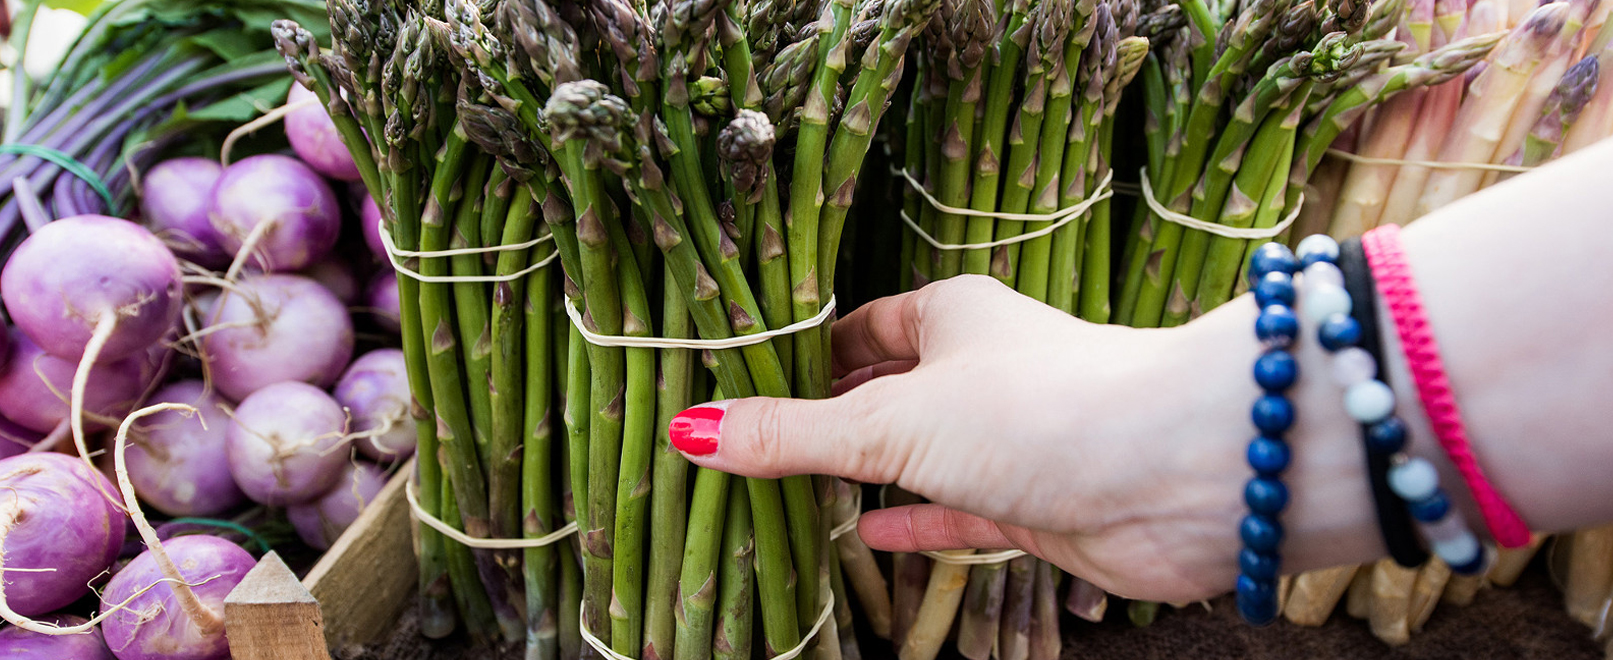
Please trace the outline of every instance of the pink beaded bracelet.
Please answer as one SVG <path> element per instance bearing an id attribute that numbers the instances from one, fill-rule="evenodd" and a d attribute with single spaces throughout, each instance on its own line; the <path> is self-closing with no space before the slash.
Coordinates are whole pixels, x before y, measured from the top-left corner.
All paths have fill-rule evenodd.
<path id="1" fill-rule="evenodd" d="M 1399 227 L 1391 224 L 1373 230 L 1362 237 L 1362 245 L 1381 296 L 1393 319 L 1416 388 L 1435 435 L 1470 490 L 1492 535 L 1502 548 L 1525 546 L 1531 538 L 1526 523 L 1489 481 L 1474 456 L 1440 354 L 1438 344 L 1426 315 L 1410 266 L 1406 261 L 1399 238 Z"/>

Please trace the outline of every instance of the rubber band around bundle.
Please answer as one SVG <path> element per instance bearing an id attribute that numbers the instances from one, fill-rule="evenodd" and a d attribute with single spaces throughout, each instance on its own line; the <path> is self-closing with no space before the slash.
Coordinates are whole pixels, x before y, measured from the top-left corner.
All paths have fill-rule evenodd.
<path id="1" fill-rule="evenodd" d="M 519 271 L 503 275 L 460 275 L 439 276 L 425 275 L 404 267 L 397 257 L 437 258 L 524 250 L 552 240 L 552 233 L 521 243 L 516 244 L 428 251 L 402 250 L 396 247 L 383 223 L 378 233 L 389 261 L 396 271 L 418 281 L 433 283 L 491 283 L 513 281 L 550 265 L 558 256 L 558 251 Z"/>
<path id="2" fill-rule="evenodd" d="M 586 328 L 580 313 L 572 299 L 567 298 L 563 306 L 572 324 L 587 342 L 595 346 L 608 347 L 704 350 L 718 350 L 738 348 L 764 343 L 774 338 L 790 335 L 818 327 L 834 314 L 837 299 L 832 295 L 815 316 L 783 327 L 749 335 L 743 335 L 720 339 L 692 339 L 649 337 L 637 337 L 599 334 Z"/>
<path id="3" fill-rule="evenodd" d="M 1275 238 L 1288 229 L 1298 218 L 1303 207 L 1304 197 L 1302 192 L 1294 210 L 1274 226 L 1267 228 L 1237 228 L 1206 221 L 1173 211 L 1162 204 L 1155 198 L 1146 169 L 1142 168 L 1140 174 L 1141 198 L 1155 214 L 1163 219 L 1183 226 L 1226 238 L 1252 240 Z"/>
<path id="4" fill-rule="evenodd" d="M 1028 555 L 1024 551 L 1015 549 L 994 552 L 968 555 L 950 554 L 938 551 L 920 551 L 919 553 L 940 563 L 958 565 L 980 565 L 1000 563 Z"/>
<path id="5" fill-rule="evenodd" d="M 421 508 L 415 495 L 414 484 L 411 480 L 405 482 L 405 496 L 410 508 L 412 517 L 460 544 L 471 548 L 495 550 L 520 549 L 542 547 L 551 545 L 568 537 L 577 532 L 578 526 L 575 520 L 545 536 L 534 538 L 506 539 L 496 539 L 472 537 L 454 528 Z"/>
<path id="6" fill-rule="evenodd" d="M 1331 156 L 1355 163 L 1370 165 L 1416 166 L 1432 169 L 1465 169 L 1509 173 L 1522 173 L 1530 171 L 1535 168 L 1530 166 L 1483 163 L 1452 162 L 1369 157 L 1329 147 L 1325 152 Z"/>
<path id="7" fill-rule="evenodd" d="M 36 144 L 10 143 L 0 145 L 0 154 L 13 154 L 37 157 L 53 163 L 87 183 L 91 188 L 106 204 L 109 212 L 116 211 L 116 203 L 107 185 L 91 167 L 62 151 Z"/>
<path id="8" fill-rule="evenodd" d="M 1093 195 L 1074 205 L 1046 214 L 1015 213 L 982 211 L 950 206 L 942 203 L 931 194 L 904 168 L 894 172 L 903 178 L 935 209 L 946 214 L 1029 222 L 1053 222 L 1049 226 L 1007 238 L 986 242 L 963 244 L 942 243 L 920 227 L 905 211 L 900 211 L 899 216 L 908 227 L 935 249 L 951 250 L 985 249 L 1020 243 L 1051 234 L 1062 226 L 1075 220 L 1097 203 L 1113 196 L 1114 192 L 1111 186 L 1114 171 L 1109 171 L 1096 187 Z"/>
<path id="9" fill-rule="evenodd" d="M 862 494 L 860 489 L 857 489 L 853 497 L 855 504 L 852 516 L 832 529 L 829 536 L 831 541 L 835 540 L 843 536 L 856 530 L 859 522 L 862 510 Z"/>
<path id="10" fill-rule="evenodd" d="M 793 660 L 806 651 L 834 612 L 835 599 L 832 591 L 828 591 L 824 607 L 814 625 L 796 646 L 767 659 L 769 660 Z M 581 636 L 589 646 L 610 660 L 638 660 L 637 658 L 617 653 L 601 640 L 588 628 L 583 609 L 579 608 L 578 617 Z"/>

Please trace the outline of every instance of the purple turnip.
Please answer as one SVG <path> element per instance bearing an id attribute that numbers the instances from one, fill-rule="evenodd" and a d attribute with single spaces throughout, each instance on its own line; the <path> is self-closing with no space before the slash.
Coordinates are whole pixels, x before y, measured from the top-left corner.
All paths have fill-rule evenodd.
<path id="1" fill-rule="evenodd" d="M 245 496 L 231 478 L 228 467 L 226 438 L 229 422 L 227 402 L 197 380 L 186 380 L 167 385 L 152 396 L 151 403 L 179 403 L 195 407 L 202 423 L 175 410 L 152 414 L 133 427 L 127 460 L 130 479 L 141 500 L 169 516 L 213 516 L 226 512 L 245 501 Z"/>
<path id="2" fill-rule="evenodd" d="M 12 352 L 4 368 L 0 368 L 0 414 L 24 428 L 41 433 L 49 433 L 70 416 L 69 396 L 77 366 L 73 363 L 47 354 L 26 336 L 13 330 Z M 145 355 L 96 364 L 90 372 L 84 392 L 84 409 L 92 415 L 115 417 L 127 412 L 143 387 Z"/>
<path id="3" fill-rule="evenodd" d="M 85 633 L 64 635 L 37 633 L 15 626 L 0 629 L 0 656 L 9 660 L 114 660 L 114 656 L 107 647 L 99 629 L 92 627 Z M 89 623 L 81 617 L 67 614 L 55 614 L 41 619 L 57 626 L 65 627 L 82 626 Z"/>
<path id="4" fill-rule="evenodd" d="M 97 334 L 105 336 L 93 361 L 112 361 L 139 353 L 158 341 L 173 326 L 181 308 L 180 270 L 173 253 L 152 233 L 129 221 L 97 215 L 82 215 L 57 220 L 36 231 L 20 244 L 0 273 L 0 296 L 14 324 L 48 354 L 77 362 L 88 350 Z"/>
<path id="5" fill-rule="evenodd" d="M 333 253 L 316 263 L 303 270 L 300 274 L 314 280 L 326 288 L 344 305 L 355 305 L 363 294 L 359 281 L 345 260 Z"/>
<path id="6" fill-rule="evenodd" d="M 283 119 L 288 140 L 299 157 L 311 167 L 326 176 L 343 181 L 359 181 L 361 177 L 359 171 L 327 111 L 317 100 L 308 104 L 309 99 L 318 99 L 314 93 L 300 85 L 293 85 L 286 101 L 288 106 L 297 105 Z"/>
<path id="7" fill-rule="evenodd" d="M 285 513 L 306 545 L 319 550 L 326 550 L 375 498 L 387 482 L 387 476 L 381 468 L 372 464 L 351 462 L 346 465 L 332 490 L 314 502 L 288 507 Z"/>
<path id="8" fill-rule="evenodd" d="M 33 453 L 0 460 L 0 560 L 4 561 L 3 602 L 7 621 L 43 614 L 62 608 L 89 592 L 91 582 L 111 566 L 125 534 L 124 519 L 109 498 L 116 495 L 106 478 L 76 458 L 54 453 Z"/>
<path id="9" fill-rule="evenodd" d="M 222 166 L 215 160 L 197 157 L 184 157 L 167 160 L 154 166 L 146 174 L 142 183 L 141 199 L 142 217 L 156 235 L 166 243 L 175 254 L 208 268 L 222 268 L 229 263 L 231 254 L 223 247 L 220 236 L 208 220 L 207 207 L 211 192 L 222 171 Z"/>
<path id="10" fill-rule="evenodd" d="M 376 349 L 356 359 L 337 383 L 334 392 L 335 400 L 347 409 L 353 422 L 353 434 L 358 450 L 377 461 L 394 461 L 406 458 L 414 452 L 416 442 L 415 427 L 410 414 L 411 395 L 402 351 L 395 349 Z"/>
<path id="11" fill-rule="evenodd" d="M 386 253 L 385 247 L 380 235 L 381 231 L 381 211 L 371 195 L 364 193 L 360 216 L 361 226 L 366 244 L 374 256 L 383 266 L 385 270 L 392 270 L 392 265 Z"/>
<path id="12" fill-rule="evenodd" d="M 393 334 L 400 331 L 400 301 L 396 276 L 390 270 L 376 274 L 366 291 L 367 307 L 376 320 L 377 325 Z"/>
<path id="13" fill-rule="evenodd" d="M 247 158 L 225 167 L 211 193 L 208 212 L 211 223 L 221 236 L 224 249 L 237 256 L 229 271 L 232 276 L 246 263 L 264 271 L 296 271 L 317 261 L 332 249 L 339 233 L 341 212 L 334 192 L 319 175 L 302 162 L 287 156 L 266 154 Z"/>
<path id="14" fill-rule="evenodd" d="M 139 555 L 109 581 L 101 599 L 103 609 L 111 611 L 127 599 L 126 607 L 115 611 L 101 624 L 105 638 L 118 660 L 221 660 L 230 657 L 223 619 L 223 600 L 256 563 L 252 556 L 235 544 L 212 536 L 198 535 L 173 538 Z"/>
<path id="15" fill-rule="evenodd" d="M 284 506 L 311 502 L 330 490 L 341 473 L 341 465 L 347 461 L 346 415 L 339 404 L 322 390 L 302 382 L 282 382 L 265 387 L 243 400 L 236 410 L 227 433 L 227 452 L 230 471 L 241 490 L 254 501 L 273 506 Z"/>
<path id="16" fill-rule="evenodd" d="M 174 328 L 182 306 L 182 284 L 177 260 L 168 248 L 146 229 L 124 220 L 96 215 L 79 215 L 52 222 L 32 234 L 16 249 L 0 274 L 0 297 L 16 326 L 50 355 L 79 363 L 72 379 L 69 420 L 75 445 L 81 457 L 89 456 L 83 425 L 84 398 L 94 364 L 118 360 L 145 351 Z"/>
<path id="17" fill-rule="evenodd" d="M 30 448 L 41 441 L 43 437 L 40 433 L 27 429 L 4 417 L 0 417 L 0 459 L 9 458 L 13 456 L 27 452 Z"/>
<path id="18" fill-rule="evenodd" d="M 244 278 L 219 304 L 201 346 L 211 364 L 212 383 L 228 398 L 241 400 L 264 386 L 283 381 L 300 381 L 326 386 L 332 384 L 350 359 L 354 341 L 352 326 L 345 306 L 328 290 L 308 278 L 289 275 L 266 275 Z"/>

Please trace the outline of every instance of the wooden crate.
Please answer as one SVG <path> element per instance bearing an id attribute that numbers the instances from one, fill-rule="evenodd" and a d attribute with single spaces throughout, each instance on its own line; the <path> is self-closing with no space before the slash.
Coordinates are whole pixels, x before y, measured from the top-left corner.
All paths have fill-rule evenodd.
<path id="1" fill-rule="evenodd" d="M 377 638 L 396 620 L 416 583 L 417 567 L 413 548 L 409 507 L 403 491 L 406 482 L 415 473 L 413 460 L 402 466 L 374 500 L 303 579 L 299 580 L 274 552 L 267 553 L 225 600 L 226 630 L 235 660 L 329 660 L 328 649 L 364 644 Z"/>

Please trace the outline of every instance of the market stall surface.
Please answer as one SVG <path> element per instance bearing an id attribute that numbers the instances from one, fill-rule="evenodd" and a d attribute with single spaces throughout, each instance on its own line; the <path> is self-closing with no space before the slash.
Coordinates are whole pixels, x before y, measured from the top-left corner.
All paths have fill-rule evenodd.
<path id="1" fill-rule="evenodd" d="M 1393 660 L 1429 660 L 1451 658 L 1549 658 L 1553 660 L 1601 660 L 1605 655 L 1586 627 L 1572 620 L 1563 612 L 1560 592 L 1553 585 L 1539 561 L 1512 588 L 1484 590 L 1468 608 L 1441 607 L 1420 633 L 1405 647 L 1390 648 L 1372 636 L 1366 623 L 1349 618 L 1341 608 L 1320 628 L 1303 628 L 1284 623 L 1253 629 L 1238 620 L 1229 597 L 1212 602 L 1209 610 L 1197 605 L 1179 610 L 1165 609 L 1153 625 L 1138 629 L 1126 621 L 1124 607 L 1112 607 L 1105 622 L 1094 625 L 1070 619 L 1065 622 L 1064 659 L 1194 658 L 1198 660 L 1284 658 L 1383 658 Z M 492 656 L 485 651 L 469 649 L 462 639 L 430 643 L 420 640 L 411 607 L 390 637 L 364 650 L 338 650 L 338 660 L 500 660 L 520 658 L 519 652 Z M 887 642 L 866 639 L 861 649 L 866 660 L 895 658 Z M 941 658 L 959 660 L 949 645 Z"/>

